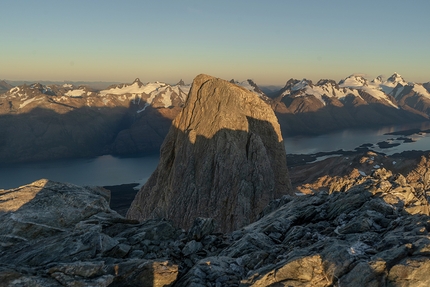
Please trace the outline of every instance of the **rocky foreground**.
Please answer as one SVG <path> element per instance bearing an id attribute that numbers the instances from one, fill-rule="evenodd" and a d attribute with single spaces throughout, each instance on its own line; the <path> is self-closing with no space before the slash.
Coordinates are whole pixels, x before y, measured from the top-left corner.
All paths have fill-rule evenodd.
<path id="1" fill-rule="evenodd" d="M 0 259 L 0 286 L 428 286 L 430 282 L 428 271 L 430 267 L 430 220 L 427 193 L 430 182 L 430 155 L 424 156 L 415 165 L 396 174 L 382 166 L 380 161 L 389 158 L 372 153 L 349 159 L 352 165 L 361 164 L 360 170 L 355 167 L 345 176 L 328 175 L 298 187 L 295 191 L 306 190 L 311 194 L 298 196 L 285 196 L 270 203 L 255 222 L 231 233 L 216 233 L 216 219 L 197 218 L 189 230 L 178 229 L 169 221 L 161 219 L 139 222 L 125 218 L 109 208 L 109 194 L 104 189 L 84 187 L 42 180 L 14 189 L 0 191 L 0 236 L 1 240 Z"/>

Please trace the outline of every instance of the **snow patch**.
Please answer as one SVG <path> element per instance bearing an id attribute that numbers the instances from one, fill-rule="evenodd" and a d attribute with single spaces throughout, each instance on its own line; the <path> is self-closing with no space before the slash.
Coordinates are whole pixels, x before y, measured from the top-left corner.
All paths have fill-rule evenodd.
<path id="1" fill-rule="evenodd" d="M 340 83 L 340 87 L 359 88 L 360 88 L 367 85 L 367 80 L 360 74 L 353 74 L 345 79 Z"/>
<path id="2" fill-rule="evenodd" d="M 14 94 L 19 92 L 20 90 L 20 88 L 19 87 L 15 87 L 11 89 L 10 88 L 10 92 L 9 90 L 10 94 Z"/>
<path id="3" fill-rule="evenodd" d="M 264 96 L 263 95 L 263 94 L 257 91 L 256 92 L 256 87 L 252 86 L 248 79 L 247 81 L 246 79 L 246 81 L 239 82 L 235 82 L 235 84 L 244 88 L 256 94 L 260 97 Z"/>
<path id="4" fill-rule="evenodd" d="M 161 101 L 163 104 L 165 108 L 172 106 L 171 95 L 172 95 L 172 91 L 169 89 L 170 90 L 166 90 L 165 94 L 161 94 Z"/>
<path id="5" fill-rule="evenodd" d="M 414 91 L 420 95 L 422 96 L 430 99 L 430 94 L 422 85 L 416 84 L 415 84 L 413 88 L 413 92 Z"/>
<path id="6" fill-rule="evenodd" d="M 35 100 L 40 100 L 36 98 L 31 98 L 27 100 L 26 100 L 20 104 L 19 109 L 20 107 L 20 109 L 24 107 L 32 102 L 37 101 Z"/>
<path id="7" fill-rule="evenodd" d="M 305 89 L 307 87 L 309 87 L 309 84 L 307 80 L 305 79 L 302 80 L 298 83 L 294 85 L 291 89 L 291 91 L 297 91 Z"/>
<path id="8" fill-rule="evenodd" d="M 387 103 L 393 107 L 399 109 L 398 105 L 391 101 L 387 94 L 389 94 L 397 85 L 397 83 L 391 82 L 386 81 L 381 83 L 381 78 L 368 82 L 364 77 L 357 75 L 352 75 L 344 80 L 340 83 L 340 87 L 348 88 L 352 89 L 361 90 L 365 92 L 375 98 L 383 101 Z"/>
<path id="9" fill-rule="evenodd" d="M 141 112 L 145 111 L 145 110 L 150 104 L 149 103 L 145 103 L 145 106 L 141 109 L 137 111 L 137 113 L 141 113 Z"/>
<path id="10" fill-rule="evenodd" d="M 79 97 L 87 93 L 86 92 L 86 91 L 82 89 L 78 89 L 74 90 L 71 90 L 65 93 L 66 96 L 73 97 Z"/>
<path id="11" fill-rule="evenodd" d="M 114 95 L 133 94 L 143 94 L 141 93 L 149 94 L 154 91 L 158 90 L 161 86 L 162 87 L 167 85 L 164 83 L 157 82 L 153 83 L 149 83 L 145 85 L 139 85 L 138 81 L 133 83 L 133 84 L 129 85 L 125 85 L 121 87 L 117 87 L 112 89 L 100 91 L 100 95 L 104 96 L 108 94 Z"/>

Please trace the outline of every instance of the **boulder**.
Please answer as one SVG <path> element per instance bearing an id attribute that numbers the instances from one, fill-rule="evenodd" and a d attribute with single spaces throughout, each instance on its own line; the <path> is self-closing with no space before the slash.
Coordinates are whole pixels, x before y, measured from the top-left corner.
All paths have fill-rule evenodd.
<path id="1" fill-rule="evenodd" d="M 204 236 L 209 235 L 214 232 L 216 226 L 214 220 L 211 218 L 196 218 L 193 224 L 188 233 L 189 238 L 197 240 L 201 240 Z"/>

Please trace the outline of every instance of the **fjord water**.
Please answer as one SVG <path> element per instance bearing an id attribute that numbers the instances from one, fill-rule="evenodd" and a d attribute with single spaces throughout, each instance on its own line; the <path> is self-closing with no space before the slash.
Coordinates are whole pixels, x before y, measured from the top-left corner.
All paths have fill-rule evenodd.
<path id="1" fill-rule="evenodd" d="M 343 149 L 344 151 L 353 150 L 363 144 L 372 144 L 372 150 L 390 155 L 401 152 L 411 150 L 430 150 L 430 133 L 415 134 L 406 136 L 398 135 L 386 135 L 390 133 L 415 129 L 426 130 L 430 130 L 430 121 L 427 122 L 399 125 L 365 128 L 347 129 L 325 134 L 313 136 L 302 136 L 286 137 L 284 140 L 287 154 L 311 154 L 319 152 L 328 152 Z M 379 148 L 377 143 L 384 141 L 392 144 L 399 143 L 400 145 L 389 148 Z M 404 143 L 401 137 L 405 137 L 414 140 L 414 142 L 408 143 Z"/>
<path id="2" fill-rule="evenodd" d="M 142 183 L 146 181 L 158 164 L 159 156 L 153 155 L 131 158 L 123 158 L 106 155 L 95 158 L 87 159 L 70 159 L 40 162 L 14 164 L 4 165 L 0 166 L 0 189 L 7 189 L 21 186 L 42 178 L 46 178 L 55 181 L 71 183 L 79 185 L 102 186 L 117 185 L 125 183 Z"/>
<path id="3" fill-rule="evenodd" d="M 144 183 L 152 173 L 158 164 L 159 156 L 155 155 L 127 158 L 106 155 L 90 159 L 71 159 L 43 162 L 0 165 L 0 189 L 7 189 L 21 186 L 42 178 L 81 185 L 102 186 L 130 183 Z M 300 136 L 286 137 L 284 141 L 287 154 L 311 154 L 319 152 L 326 152 L 340 150 L 352 150 L 363 144 L 373 144 L 372 149 L 389 155 L 399 152 L 410 150 L 430 150 L 430 134 L 414 135 L 410 136 L 415 142 L 405 143 L 401 140 L 395 140 L 401 136 L 384 134 L 388 133 L 416 128 L 423 130 L 430 129 L 430 122 L 417 124 L 390 126 L 362 129 L 347 129 L 331 133 L 315 136 Z M 391 143 L 401 143 L 401 145 L 386 149 L 379 148 L 376 144 L 382 141 L 387 141 Z"/>

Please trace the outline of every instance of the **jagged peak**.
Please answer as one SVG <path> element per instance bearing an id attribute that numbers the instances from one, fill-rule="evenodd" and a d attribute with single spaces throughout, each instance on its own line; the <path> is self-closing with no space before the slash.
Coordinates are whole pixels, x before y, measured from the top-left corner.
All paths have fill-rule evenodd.
<path id="1" fill-rule="evenodd" d="M 139 85 L 137 86 L 141 86 L 144 84 L 139 80 L 141 79 L 137 78 L 133 81 L 132 85 L 136 83 Z"/>
<path id="2" fill-rule="evenodd" d="M 266 97 L 265 93 L 261 90 L 257 84 L 251 79 L 249 79 L 240 82 L 234 79 L 232 79 L 229 81 L 228 82 L 235 85 L 240 86 L 248 90 L 257 94 L 261 97 Z"/>
<path id="3" fill-rule="evenodd" d="M 387 80 L 387 82 L 398 83 L 406 83 L 406 82 L 402 76 L 396 72 L 394 74 L 390 76 Z"/>
<path id="4" fill-rule="evenodd" d="M 38 89 L 43 87 L 43 85 L 41 83 L 37 82 L 32 84 L 31 83 L 30 88 L 34 88 Z"/>
<path id="5" fill-rule="evenodd" d="M 184 83 L 183 79 L 179 79 L 181 80 L 175 85 L 184 86 L 185 86 L 185 81 Z"/>
<path id="6" fill-rule="evenodd" d="M 313 85 L 312 81 L 310 80 L 308 80 L 304 78 L 305 79 L 303 79 L 292 86 L 291 89 L 292 91 L 296 91 L 304 89 L 307 85 L 308 86 L 312 87 Z"/>
<path id="7" fill-rule="evenodd" d="M 248 84 L 254 89 L 250 89 L 250 90 L 254 90 L 253 91 L 261 96 L 266 96 L 265 94 L 260 88 L 252 79 L 249 79 L 247 80 Z"/>
<path id="8" fill-rule="evenodd" d="M 316 86 L 320 86 L 327 85 L 337 86 L 338 84 L 337 85 L 336 81 L 329 79 L 320 79 L 316 84 Z"/>
<path id="9" fill-rule="evenodd" d="M 359 73 L 355 74 L 352 74 L 339 82 L 339 85 L 344 86 L 366 86 L 368 85 L 368 81 L 367 80 L 364 76 L 364 74 L 360 74 Z"/>
<path id="10" fill-rule="evenodd" d="M 372 83 L 379 84 L 383 82 L 383 77 L 384 76 L 380 75 L 378 76 L 371 81 Z"/>
<path id="11" fill-rule="evenodd" d="M 251 79 L 247 79 L 247 81 L 249 84 L 251 86 L 256 90 L 260 91 L 262 94 L 262 92 L 256 83 Z"/>
<path id="12" fill-rule="evenodd" d="M 290 78 L 286 83 L 284 87 L 284 89 L 288 89 L 290 88 L 299 82 L 300 82 L 300 80 L 292 78 Z"/>

